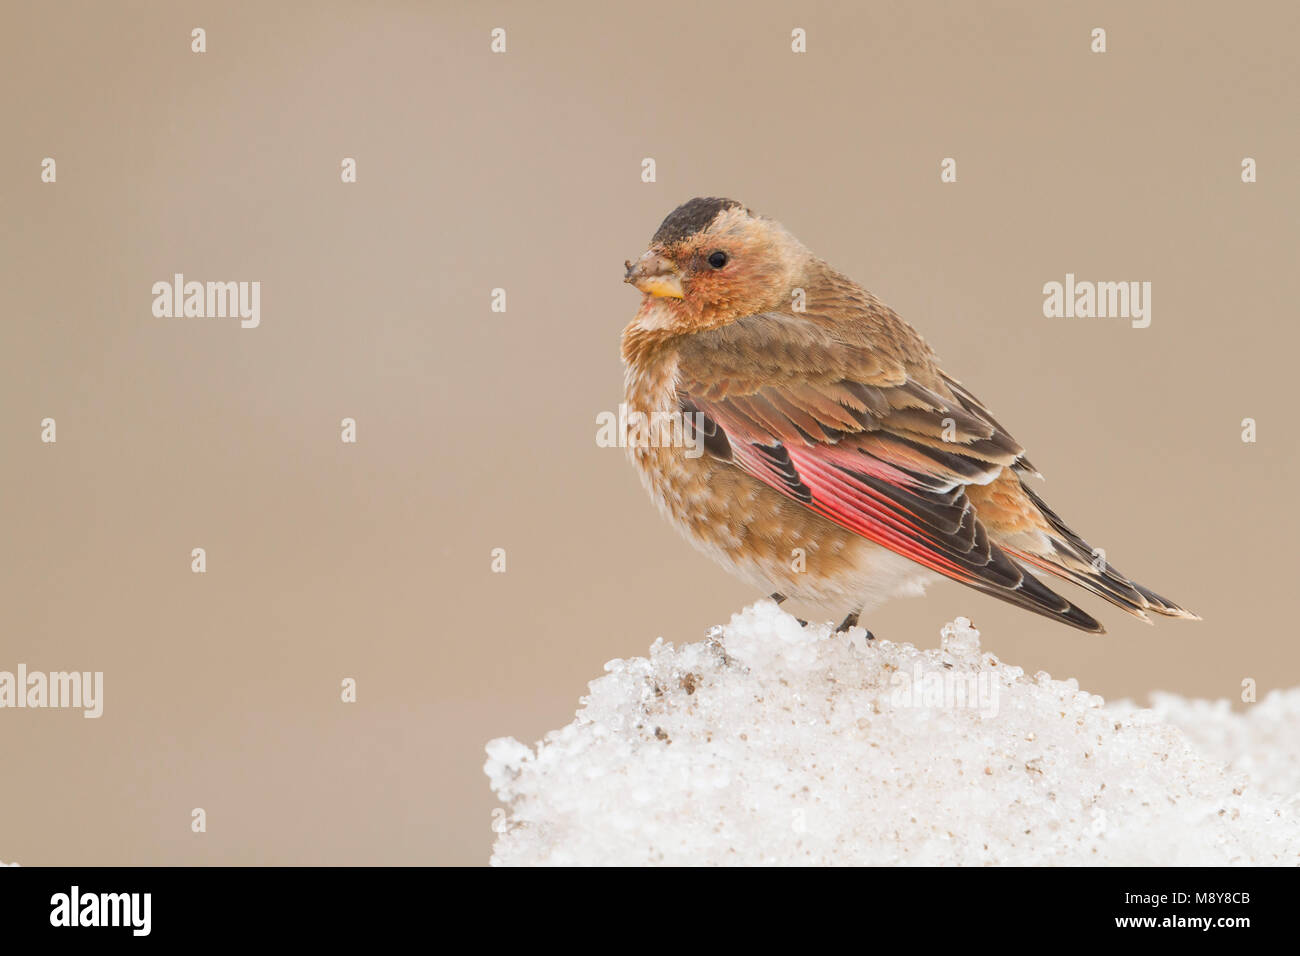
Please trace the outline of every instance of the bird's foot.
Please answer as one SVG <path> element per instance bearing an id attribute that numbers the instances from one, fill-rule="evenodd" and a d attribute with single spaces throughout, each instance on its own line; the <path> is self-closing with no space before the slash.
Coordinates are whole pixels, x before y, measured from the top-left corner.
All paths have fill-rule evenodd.
<path id="1" fill-rule="evenodd" d="M 843 633 L 858 625 L 860 611 L 853 611 L 846 616 L 836 629 L 836 633 Z M 873 633 L 867 628 L 866 635 L 866 640 L 870 641 L 875 639 Z"/>
<path id="2" fill-rule="evenodd" d="M 768 597 L 778 605 L 782 604 L 787 599 L 786 595 L 782 594 L 779 592 L 774 592 Z M 805 619 L 795 618 L 801 627 L 808 627 L 808 623 Z"/>

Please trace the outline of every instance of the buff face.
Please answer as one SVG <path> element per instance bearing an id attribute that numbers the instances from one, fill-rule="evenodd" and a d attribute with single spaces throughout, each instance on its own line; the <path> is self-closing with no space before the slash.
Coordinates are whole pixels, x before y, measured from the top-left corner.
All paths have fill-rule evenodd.
<path id="1" fill-rule="evenodd" d="M 691 456 L 669 443 L 628 448 L 652 498 L 686 538 L 729 570 L 781 600 L 790 595 L 845 615 L 843 627 L 856 623 L 858 614 L 890 596 L 921 593 L 929 582 L 941 576 L 1082 630 L 1101 632 L 1100 622 L 1039 580 L 1040 573 L 1074 584 L 1148 622 L 1150 613 L 1194 619 L 1195 615 L 1131 580 L 1105 561 L 1032 491 L 1028 481 L 1039 476 L 1020 445 L 966 386 L 943 370 L 922 337 L 875 296 L 819 259 L 780 225 L 729 199 L 698 198 L 681 205 L 664 220 L 641 257 L 625 262 L 625 279 L 642 293 L 641 307 L 622 335 L 628 408 L 647 415 L 673 413 L 695 422 L 707 454 Z"/>
<path id="2" fill-rule="evenodd" d="M 698 199 L 683 205 L 665 220 L 641 258 L 626 262 L 625 280 L 650 297 L 661 300 L 662 310 L 683 332 L 714 328 L 741 317 L 781 306 L 791 292 L 798 268 L 808 256 L 807 251 L 777 223 L 755 217 L 739 204 L 726 200 Z"/>

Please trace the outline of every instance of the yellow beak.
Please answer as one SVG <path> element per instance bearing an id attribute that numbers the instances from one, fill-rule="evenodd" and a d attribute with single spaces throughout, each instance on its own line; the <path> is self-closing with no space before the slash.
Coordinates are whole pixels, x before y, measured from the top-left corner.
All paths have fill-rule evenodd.
<path id="1" fill-rule="evenodd" d="M 625 264 L 626 271 L 625 280 L 644 293 L 657 297 L 684 298 L 684 291 L 680 275 L 675 264 L 652 250 L 642 255 L 635 263 L 629 260 Z"/>

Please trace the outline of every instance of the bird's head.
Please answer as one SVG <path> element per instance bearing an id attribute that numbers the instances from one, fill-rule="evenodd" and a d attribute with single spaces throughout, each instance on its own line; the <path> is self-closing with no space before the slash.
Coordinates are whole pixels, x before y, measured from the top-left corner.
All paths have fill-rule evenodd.
<path id="1" fill-rule="evenodd" d="M 690 332 L 719 327 L 743 316 L 789 307 L 792 291 L 809 258 L 809 252 L 777 222 L 755 215 L 734 200 L 715 198 L 695 198 L 680 206 L 667 216 L 653 237 L 647 251 L 636 260 L 626 262 L 625 280 L 646 295 L 643 312 L 652 311 L 656 325 L 680 332 Z"/>

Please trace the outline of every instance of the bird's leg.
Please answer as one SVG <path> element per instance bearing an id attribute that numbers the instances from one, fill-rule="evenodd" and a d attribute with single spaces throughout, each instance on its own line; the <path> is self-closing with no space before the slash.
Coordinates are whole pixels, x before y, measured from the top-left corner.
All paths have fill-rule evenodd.
<path id="1" fill-rule="evenodd" d="M 770 597 L 778 606 L 788 598 L 779 592 L 773 592 Z M 807 627 L 808 623 L 805 619 L 796 618 L 797 622 L 803 627 Z"/>
<path id="2" fill-rule="evenodd" d="M 836 633 L 846 632 L 859 624 L 859 616 L 861 612 L 860 609 L 851 612 L 847 615 L 836 629 Z M 867 628 L 866 640 L 870 641 L 874 639 L 874 634 Z"/>

